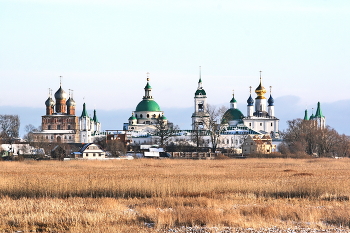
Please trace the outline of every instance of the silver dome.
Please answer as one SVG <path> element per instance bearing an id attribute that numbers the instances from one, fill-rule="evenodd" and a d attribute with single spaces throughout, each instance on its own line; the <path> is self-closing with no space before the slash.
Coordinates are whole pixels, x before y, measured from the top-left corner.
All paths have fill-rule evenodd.
<path id="1" fill-rule="evenodd" d="M 60 87 L 57 91 L 54 96 L 55 96 L 55 99 L 66 99 L 67 97 L 67 95 L 65 91 Z"/>
<path id="2" fill-rule="evenodd" d="M 66 101 L 66 105 L 69 106 L 76 106 L 76 105 L 75 101 L 71 98 L 70 98 Z"/>
<path id="3" fill-rule="evenodd" d="M 52 106 L 56 105 L 55 104 L 55 103 L 51 97 L 49 97 L 45 102 L 45 104 L 47 107 Z"/>

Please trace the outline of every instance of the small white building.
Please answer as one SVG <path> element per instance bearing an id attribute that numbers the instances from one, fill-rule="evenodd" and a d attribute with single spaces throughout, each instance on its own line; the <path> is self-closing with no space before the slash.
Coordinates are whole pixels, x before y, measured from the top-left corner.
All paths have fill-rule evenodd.
<path id="1" fill-rule="evenodd" d="M 106 157 L 106 152 L 103 150 L 102 150 L 100 146 L 94 143 L 87 143 L 89 144 L 85 144 L 78 152 L 73 152 L 73 158 L 80 159 L 105 159 Z"/>

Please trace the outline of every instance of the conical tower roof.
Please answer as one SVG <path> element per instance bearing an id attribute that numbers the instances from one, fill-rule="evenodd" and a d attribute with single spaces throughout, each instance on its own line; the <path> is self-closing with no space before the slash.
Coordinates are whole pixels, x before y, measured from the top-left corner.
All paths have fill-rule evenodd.
<path id="1" fill-rule="evenodd" d="M 88 114 L 86 110 L 86 105 L 84 102 L 83 107 L 83 109 L 81 117 L 88 117 Z"/>

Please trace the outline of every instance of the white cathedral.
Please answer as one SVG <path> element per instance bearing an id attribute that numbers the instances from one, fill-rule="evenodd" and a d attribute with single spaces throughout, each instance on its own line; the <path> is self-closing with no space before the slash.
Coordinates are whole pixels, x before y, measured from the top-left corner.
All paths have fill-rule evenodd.
<path id="1" fill-rule="evenodd" d="M 218 147 L 223 148 L 240 148 L 244 140 L 249 134 L 262 135 L 268 135 L 274 139 L 279 139 L 279 119 L 275 117 L 274 102 L 270 91 L 269 99 L 265 98 L 266 90 L 262 84 L 262 79 L 260 75 L 260 83 L 255 90 L 256 95 L 255 102 L 250 93 L 247 103 L 247 115 L 245 116 L 237 107 L 237 103 L 234 94 L 230 102 L 230 107 L 223 116 L 222 122 L 217 122 L 223 125 L 225 129 L 222 132 L 219 140 Z M 151 94 L 151 87 L 149 83 L 149 79 L 147 79 L 147 83 L 144 89 L 145 93 L 142 101 L 137 105 L 136 109 L 132 114 L 127 123 L 124 124 L 124 129 L 126 129 L 131 133 L 133 144 L 149 144 L 157 141 L 156 136 L 152 134 L 152 130 L 158 119 L 166 119 L 158 104 L 154 100 Z M 202 130 L 206 132 L 209 119 L 207 100 L 207 94 L 203 87 L 202 79 L 200 73 L 197 90 L 194 95 L 194 111 L 192 115 L 192 130 L 181 130 L 173 138 L 173 142 L 180 139 L 190 141 L 192 134 L 197 130 Z M 210 138 L 207 134 L 204 138 L 206 146 L 211 146 Z"/>

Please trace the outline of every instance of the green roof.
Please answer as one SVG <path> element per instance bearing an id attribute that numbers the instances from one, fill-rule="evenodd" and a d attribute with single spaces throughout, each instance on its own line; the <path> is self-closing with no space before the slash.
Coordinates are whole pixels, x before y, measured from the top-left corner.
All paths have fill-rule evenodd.
<path id="1" fill-rule="evenodd" d="M 230 102 L 231 103 L 236 103 L 237 102 L 234 97 L 235 96 L 233 96 Z"/>
<path id="2" fill-rule="evenodd" d="M 152 89 L 152 88 L 149 83 L 148 81 L 145 87 L 145 89 Z"/>
<path id="3" fill-rule="evenodd" d="M 159 118 L 162 120 L 167 120 L 167 119 L 164 115 Z"/>
<path id="4" fill-rule="evenodd" d="M 198 89 L 195 93 L 195 95 L 206 95 L 206 93 L 204 89 Z"/>
<path id="5" fill-rule="evenodd" d="M 309 120 L 308 115 L 308 113 L 306 109 L 305 111 L 304 120 Z"/>
<path id="6" fill-rule="evenodd" d="M 83 109 L 81 117 L 88 117 L 88 114 L 86 110 L 86 105 L 84 102 L 83 107 Z"/>
<path id="7" fill-rule="evenodd" d="M 93 121 L 98 122 L 97 115 L 96 114 L 96 110 L 94 110 L 94 112 Z"/>
<path id="8" fill-rule="evenodd" d="M 160 111 L 160 107 L 159 106 L 154 100 L 145 99 L 143 100 L 137 105 L 136 110 L 137 111 Z"/>
<path id="9" fill-rule="evenodd" d="M 137 118 L 133 115 L 127 120 L 136 120 Z"/>
<path id="10" fill-rule="evenodd" d="M 321 110 L 320 103 L 321 102 L 318 102 L 317 106 L 316 115 L 315 113 L 315 118 L 324 118 L 324 117 Z"/>
<path id="11" fill-rule="evenodd" d="M 236 120 L 242 120 L 242 119 L 244 116 L 240 110 L 238 109 L 228 109 L 225 113 L 223 117 L 223 123 L 228 123 L 229 121 Z"/>

